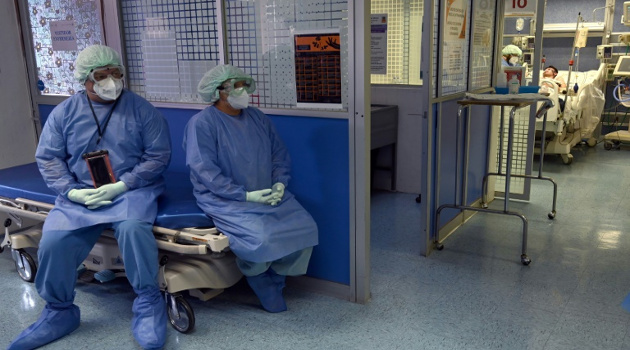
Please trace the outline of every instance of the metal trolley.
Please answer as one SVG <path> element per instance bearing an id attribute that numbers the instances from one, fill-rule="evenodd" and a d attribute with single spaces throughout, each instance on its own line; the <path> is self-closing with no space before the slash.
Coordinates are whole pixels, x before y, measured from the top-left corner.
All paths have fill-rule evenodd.
<path id="1" fill-rule="evenodd" d="M 456 192 L 461 188 L 461 195 L 457 204 L 444 204 L 438 207 L 435 214 L 434 229 L 434 247 L 438 250 L 442 250 L 444 246 L 439 236 L 439 230 L 440 214 L 443 209 L 447 208 L 515 216 L 521 219 L 523 224 L 521 261 L 522 265 L 529 265 L 532 261 L 527 255 L 527 245 L 528 223 L 526 217 L 520 213 L 509 210 L 510 192 L 510 181 L 512 177 L 529 178 L 550 181 L 553 185 L 553 200 L 552 209 L 548 215 L 548 219 L 554 219 L 556 214 L 557 184 L 552 178 L 543 176 L 542 173 L 544 150 L 541 151 L 538 175 L 522 175 L 512 174 L 513 139 L 515 112 L 519 109 L 542 102 L 536 113 L 535 118 L 543 118 L 543 135 L 545 131 L 547 110 L 553 106 L 553 101 L 540 94 L 492 95 L 467 94 L 465 99 L 458 101 L 459 106 L 457 114 L 456 132 L 457 138 L 456 179 L 460 179 L 456 185 Z M 467 177 L 469 152 L 468 147 L 470 135 L 469 128 L 471 112 L 467 113 L 464 119 L 463 111 L 473 105 L 501 106 L 500 127 L 504 127 L 504 108 L 510 107 L 509 117 L 506 166 L 505 174 L 502 171 L 502 157 L 499 157 L 498 172 L 485 174 L 483 181 L 483 190 L 481 207 L 467 205 Z M 503 210 L 489 209 L 486 202 L 487 181 L 490 176 L 505 176 L 505 194 Z M 463 121 L 467 124 L 463 138 L 464 146 L 463 155 L 459 144 Z M 503 133 L 500 133 L 499 154 L 503 154 Z M 460 164 L 463 160 L 463 176 L 460 177 Z M 439 179 L 436 179 L 436 187 L 439 188 Z M 438 135 L 441 127 L 438 122 Z"/>

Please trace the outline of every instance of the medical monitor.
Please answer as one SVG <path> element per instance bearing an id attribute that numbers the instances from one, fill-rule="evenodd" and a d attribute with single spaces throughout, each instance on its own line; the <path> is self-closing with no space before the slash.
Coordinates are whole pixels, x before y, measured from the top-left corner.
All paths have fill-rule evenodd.
<path id="1" fill-rule="evenodd" d="M 532 65 L 532 53 L 523 53 L 523 63 L 528 65 Z"/>
<path id="2" fill-rule="evenodd" d="M 630 77 L 630 56 L 620 56 L 613 73 L 613 76 L 619 77 L 620 76 Z"/>
<path id="3" fill-rule="evenodd" d="M 625 1 L 623 4 L 623 21 L 622 21 L 625 26 L 630 26 L 630 1 Z"/>

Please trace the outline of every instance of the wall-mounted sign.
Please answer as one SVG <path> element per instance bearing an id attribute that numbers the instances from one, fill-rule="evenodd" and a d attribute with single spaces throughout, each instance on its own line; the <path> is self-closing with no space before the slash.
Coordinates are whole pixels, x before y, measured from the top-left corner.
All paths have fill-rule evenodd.
<path id="1" fill-rule="evenodd" d="M 537 0 L 505 0 L 505 16 L 531 17 L 535 16 L 537 5 Z"/>
<path id="2" fill-rule="evenodd" d="M 77 41 L 76 36 L 75 25 L 74 21 L 50 21 L 50 28 L 52 43 L 52 47 L 53 51 L 73 51 L 77 50 Z"/>
<path id="3" fill-rule="evenodd" d="M 294 34 L 295 60 L 295 72 L 297 99 L 297 108 L 342 108 L 341 83 L 341 44 L 339 31 L 330 30 L 319 32 L 311 32 L 298 33 Z"/>
<path id="4" fill-rule="evenodd" d="M 371 38 L 370 42 L 371 54 L 371 74 L 387 74 L 387 31 L 388 19 L 387 14 L 371 14 Z"/>

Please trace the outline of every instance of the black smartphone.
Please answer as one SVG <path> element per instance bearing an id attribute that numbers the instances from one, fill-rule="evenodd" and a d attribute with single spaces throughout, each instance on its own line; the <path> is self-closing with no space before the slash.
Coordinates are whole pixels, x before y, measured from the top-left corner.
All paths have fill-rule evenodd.
<path id="1" fill-rule="evenodd" d="M 106 150 L 101 150 L 97 151 L 83 154 L 82 157 L 86 162 L 95 188 L 97 188 L 105 184 L 115 183 L 116 181 L 111 165 L 109 158 L 108 151 Z"/>

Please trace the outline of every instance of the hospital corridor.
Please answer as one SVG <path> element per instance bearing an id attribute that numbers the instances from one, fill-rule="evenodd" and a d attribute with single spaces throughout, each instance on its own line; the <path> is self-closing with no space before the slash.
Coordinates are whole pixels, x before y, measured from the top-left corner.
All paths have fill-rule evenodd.
<path id="1" fill-rule="evenodd" d="M 445 243 L 445 249 L 423 258 L 416 250 L 420 236 L 419 208 L 414 195 L 378 191 L 372 194 L 372 300 L 363 305 L 289 287 L 286 296 L 290 311 L 272 315 L 259 308 L 255 296 L 243 281 L 207 302 L 188 298 L 196 313 L 196 329 L 188 334 L 182 334 L 169 327 L 165 349 L 223 349 L 227 350 L 290 349 L 409 349 L 446 350 L 462 349 L 619 350 L 630 348 L 630 314 L 619 306 L 630 289 L 630 236 L 629 232 L 630 180 L 625 176 L 630 170 L 630 148 L 606 152 L 600 144 L 593 148 L 583 145 L 573 150 L 577 161 L 570 167 L 553 161 L 555 156 L 547 156 L 546 173 L 559 183 L 558 215 L 552 222 L 546 216 L 551 185 L 544 183 L 534 185 L 532 201 L 517 204 L 518 209 L 527 210 L 530 224 L 529 253 L 533 263 L 525 267 L 517 261 L 520 244 L 518 218 L 477 214 Z M 68 336 L 41 349 L 136 349 L 128 321 L 134 294 L 127 281 L 121 278 L 104 284 L 78 282 L 76 300 L 83 310 L 81 327 Z M 0 254 L 0 278 L 3 290 L 0 306 L 4 311 L 0 323 L 0 345 L 6 346 L 9 339 L 35 319 L 43 305 L 33 285 L 18 278 L 10 253 Z"/>
<path id="2" fill-rule="evenodd" d="M 164 349 L 269 350 L 630 350 L 630 0 L 6 0 L 0 15 L 0 335 L 0 350 Z"/>

